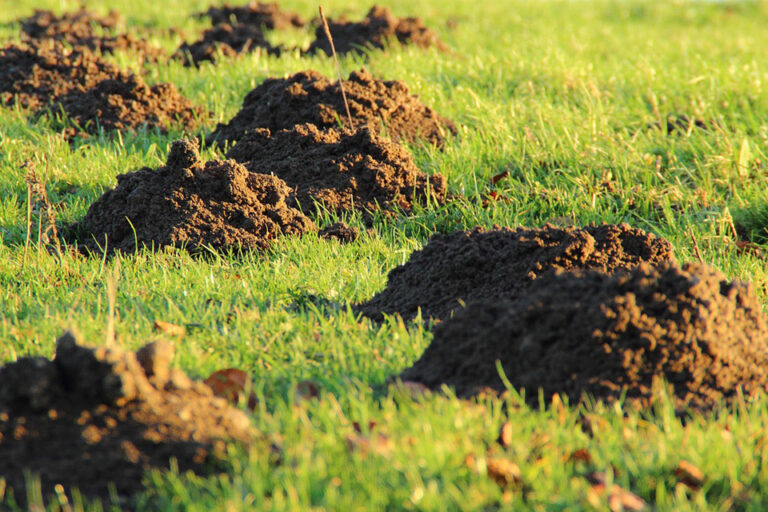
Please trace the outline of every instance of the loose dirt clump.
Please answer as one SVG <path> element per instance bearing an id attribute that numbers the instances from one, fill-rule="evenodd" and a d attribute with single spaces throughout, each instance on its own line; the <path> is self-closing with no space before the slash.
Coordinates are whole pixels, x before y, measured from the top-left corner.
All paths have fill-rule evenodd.
<path id="1" fill-rule="evenodd" d="M 173 143 L 165 166 L 156 169 L 144 168 L 117 177 L 117 186 L 100 197 L 90 208 L 81 222 L 70 228 L 70 233 L 81 236 L 85 250 L 98 253 L 105 249 L 110 253 L 115 250 L 134 252 L 137 246 L 183 246 L 192 252 L 207 246 L 222 250 L 251 249 L 268 249 L 273 239 L 281 235 L 298 235 L 317 229 L 310 219 L 286 204 L 291 189 L 276 176 L 249 172 L 245 167 L 232 161 L 208 161 L 203 165 L 196 142 L 181 140 Z"/>
<path id="2" fill-rule="evenodd" d="M 280 55 L 281 49 L 270 44 L 266 39 L 260 27 L 241 23 L 233 25 L 227 23 L 223 23 L 205 31 L 201 39 L 191 44 L 184 43 L 173 53 L 173 58 L 183 60 L 186 66 L 198 66 L 205 61 L 215 62 L 219 56 L 232 57 L 254 51 L 260 48 L 272 55 Z"/>
<path id="3" fill-rule="evenodd" d="M 346 112 L 338 82 L 332 82 L 317 71 L 304 71 L 285 78 L 268 78 L 245 97 L 242 108 L 228 124 L 219 124 L 209 137 L 209 143 L 238 142 L 247 132 L 266 127 L 273 132 L 304 123 L 311 123 L 322 129 L 335 128 L 347 123 Z M 382 81 L 374 78 L 365 69 L 351 73 L 343 83 L 355 127 L 370 123 L 377 132 L 384 130 L 395 140 L 415 141 L 423 138 L 438 146 L 442 146 L 446 133 L 457 134 L 455 125 L 420 102 L 402 81 Z"/>
<path id="4" fill-rule="evenodd" d="M 319 231 L 318 236 L 323 239 L 331 240 L 335 240 L 341 243 L 350 243 L 356 240 L 359 236 L 359 231 L 356 227 L 350 226 L 343 222 L 337 222 Z"/>
<path id="5" fill-rule="evenodd" d="M 44 497 L 52 497 L 55 486 L 62 485 L 70 498 L 72 489 L 77 487 L 85 497 L 111 503 L 113 485 L 121 505 L 130 507 L 130 496 L 142 489 L 141 481 L 145 471 L 154 468 L 168 468 L 170 459 L 175 459 L 181 472 L 191 470 L 202 474 L 214 462 L 225 455 L 225 443 L 230 440 L 248 443 L 253 434 L 248 417 L 221 398 L 214 397 L 210 388 L 202 382 L 193 382 L 182 371 L 168 367 L 175 351 L 170 343 L 155 341 L 133 354 L 113 345 L 89 349 L 80 345 L 70 332 L 57 340 L 55 359 L 28 357 L 0 368 L 0 476 L 24 507 L 26 499 L 25 471 L 39 476 Z"/>
<path id="6" fill-rule="evenodd" d="M 575 403 L 586 394 L 605 401 L 617 400 L 624 392 L 630 406 L 646 407 L 657 401 L 661 376 L 673 387 L 672 399 L 678 409 L 710 409 L 721 401 L 732 401 L 741 389 L 747 397 L 768 390 L 768 326 L 752 286 L 736 281 L 728 281 L 724 275 L 702 264 L 663 263 L 657 267 L 644 263 L 631 270 L 608 274 L 598 271 L 554 271 L 536 280 L 518 301 L 477 301 L 436 327 L 433 341 L 419 360 L 402 374 L 401 379 L 422 383 L 433 388 L 446 384 L 455 388 L 459 395 L 468 395 L 486 386 L 502 392 L 505 388 L 495 364 L 498 360 L 514 389 L 525 389 L 529 402 L 537 404 L 539 388 L 547 399 L 555 393 L 567 396 Z"/>
<path id="7" fill-rule="evenodd" d="M 142 127 L 157 129 L 165 133 L 173 126 L 181 126 L 188 131 L 193 131 L 204 117 L 206 113 L 204 109 L 195 105 L 179 93 L 174 84 L 163 83 L 152 86 L 147 85 L 139 75 L 126 72 L 119 72 L 112 76 L 85 90 L 75 90 L 61 97 L 51 106 L 50 111 L 54 114 L 62 113 L 76 125 L 63 129 L 64 135 L 68 137 L 97 133 L 100 129 L 106 132 L 118 130 L 136 130 Z"/>
<path id="8" fill-rule="evenodd" d="M 83 92 L 105 79 L 116 76 L 120 72 L 117 68 L 86 49 L 71 49 L 56 41 L 49 41 L 37 43 L 32 42 L 8 45 L 0 49 L 0 103 L 7 105 L 19 104 L 22 108 L 37 109 L 70 92 Z"/>
<path id="9" fill-rule="evenodd" d="M 424 48 L 434 46 L 443 51 L 447 49 L 446 45 L 440 40 L 435 32 L 425 26 L 420 18 L 396 18 L 388 7 L 373 6 L 361 22 L 350 22 L 344 19 L 329 22 L 329 26 L 337 53 L 342 54 L 355 51 L 359 52 L 367 48 L 384 49 L 390 40 L 396 40 L 403 45 L 415 45 Z M 331 56 L 331 48 L 323 27 L 319 25 L 316 29 L 316 40 L 309 46 L 308 53 L 314 53 L 322 51 Z"/>
<path id="10" fill-rule="evenodd" d="M 359 210 L 369 213 L 380 210 L 389 215 L 397 211 L 411 211 L 415 202 L 444 203 L 446 196 L 446 180 L 441 174 L 427 175 L 419 171 L 407 150 L 397 144 L 378 136 L 366 127 L 353 131 L 320 130 L 309 123 L 273 133 L 265 129 L 252 131 L 233 147 L 226 156 L 244 164 L 250 171 L 257 173 L 272 173 L 294 189 L 294 204 L 307 210 L 317 203 L 337 212 Z"/>
<path id="11" fill-rule="evenodd" d="M 259 27 L 264 27 L 271 30 L 279 30 L 294 27 L 302 27 L 306 25 L 306 21 L 295 12 L 283 11 L 277 3 L 265 3 L 253 1 L 242 7 L 234 7 L 228 4 L 216 7 L 212 6 L 205 12 L 200 14 L 200 16 L 209 18 L 214 25 L 233 22 L 242 23 Z"/>
<path id="12" fill-rule="evenodd" d="M 551 225 L 536 229 L 519 228 L 485 231 L 480 228 L 467 232 L 434 235 L 422 250 L 414 252 L 406 263 L 389 272 L 386 288 L 356 308 L 364 314 L 376 320 L 383 320 L 383 314 L 399 314 L 406 320 L 415 318 L 420 308 L 424 319 L 446 319 L 463 304 L 481 300 L 513 299 L 525 291 L 538 276 L 550 269 L 595 269 L 606 272 L 629 268 L 644 262 L 655 264 L 673 260 L 672 247 L 668 241 L 624 224 L 616 225 L 604 224 L 599 226 L 558 228 Z"/>

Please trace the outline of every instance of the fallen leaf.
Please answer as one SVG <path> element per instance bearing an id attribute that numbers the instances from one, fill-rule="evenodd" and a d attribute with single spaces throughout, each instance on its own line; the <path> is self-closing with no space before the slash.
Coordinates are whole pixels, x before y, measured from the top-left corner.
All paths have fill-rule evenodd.
<path id="1" fill-rule="evenodd" d="M 746 241 L 738 240 L 734 242 L 736 247 L 736 252 L 740 254 L 752 254 L 759 257 L 763 257 L 764 253 L 763 249 L 757 244 Z"/>
<path id="2" fill-rule="evenodd" d="M 491 178 L 491 184 L 495 185 L 497 183 L 503 179 L 509 176 L 509 171 L 507 170 L 495 175 Z"/>
<path id="3" fill-rule="evenodd" d="M 160 332 L 170 336 L 176 336 L 180 337 L 186 335 L 186 327 L 177 325 L 171 323 L 160 320 L 154 320 L 154 329 L 156 332 Z"/>
<path id="4" fill-rule="evenodd" d="M 591 455 L 586 448 L 582 448 L 577 450 L 566 456 L 565 460 L 568 462 L 582 462 L 586 464 L 592 464 L 592 459 Z"/>
<path id="5" fill-rule="evenodd" d="M 229 368 L 213 372 L 204 382 L 213 390 L 215 395 L 226 399 L 234 404 L 239 404 L 240 394 L 245 392 L 246 387 L 249 383 L 250 377 L 247 373 L 239 369 Z M 257 399 L 254 393 L 250 393 L 247 406 L 250 410 L 254 410 L 257 404 Z"/>
<path id="6" fill-rule="evenodd" d="M 499 444 L 505 448 L 509 447 L 512 443 L 513 439 L 513 426 L 511 422 L 507 421 L 502 425 L 498 439 Z"/>
<path id="7" fill-rule="evenodd" d="M 488 458 L 486 462 L 487 474 L 491 478 L 498 484 L 503 487 L 520 483 L 522 476 L 520 468 L 513 462 L 503 458 Z"/>
<path id="8" fill-rule="evenodd" d="M 694 490 L 700 489 L 704 481 L 704 473 L 697 467 L 685 460 L 682 460 L 674 472 L 679 482 Z"/>
<path id="9" fill-rule="evenodd" d="M 592 484 L 588 492 L 587 500 L 597 508 L 601 508 L 602 497 L 606 498 L 610 512 L 641 512 L 649 509 L 648 505 L 643 499 L 631 492 L 626 490 L 615 484 L 608 485 L 605 473 L 599 472 L 594 472 L 586 475 L 586 479 Z"/>

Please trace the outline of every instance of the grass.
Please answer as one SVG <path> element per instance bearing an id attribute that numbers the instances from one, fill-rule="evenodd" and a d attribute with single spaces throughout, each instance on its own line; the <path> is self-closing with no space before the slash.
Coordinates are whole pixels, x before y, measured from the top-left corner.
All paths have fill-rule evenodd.
<path id="1" fill-rule="evenodd" d="M 432 329 L 390 318 L 382 326 L 354 316 L 347 305 L 367 298 L 384 286 L 387 274 L 432 234 L 480 225 L 539 226 L 547 222 L 626 222 L 671 240 L 679 261 L 694 261 L 693 232 L 705 260 L 732 277 L 752 281 L 765 301 L 768 272 L 761 256 L 735 248 L 731 225 L 746 239 L 765 244 L 768 203 L 768 55 L 768 5 L 764 2 L 609 1 L 487 2 L 425 0 L 417 12 L 410 1 L 386 1 L 398 15 L 420 15 L 454 51 L 453 55 L 404 47 L 340 60 L 345 74 L 365 64 L 378 77 L 403 80 L 424 102 L 460 124 L 460 135 L 442 150 L 411 148 L 422 170 L 446 174 L 451 190 L 465 195 L 467 200 L 378 224 L 355 243 L 344 246 L 312 236 L 283 240 L 265 255 L 192 257 L 179 251 L 143 252 L 106 261 L 51 255 L 37 241 L 37 212 L 28 239 L 23 162 L 34 162 L 62 224 L 82 218 L 90 204 L 124 172 L 163 163 L 171 142 L 183 134 L 136 133 L 66 143 L 45 120 L 31 121 L 17 108 L 0 109 L 0 363 L 31 355 L 52 356 L 55 338 L 74 326 L 90 344 L 104 343 L 108 317 L 107 281 L 116 275 L 115 330 L 119 344 L 135 349 L 151 338 L 154 319 L 188 326 L 188 334 L 177 343 L 176 365 L 197 378 L 223 367 L 240 367 L 253 375 L 262 406 L 252 416 L 264 439 L 247 453 L 233 446 L 226 473 L 204 478 L 170 472 L 150 474 L 139 504 L 148 510 L 608 510 L 608 499 L 592 491 L 585 475 L 594 470 L 662 510 L 766 510 L 768 401 L 721 410 L 681 421 L 668 405 L 643 414 L 600 405 L 527 407 L 514 397 L 460 401 L 448 394 L 417 397 L 385 385 L 388 378 L 410 365 L 429 343 Z M 205 130 L 235 114 L 245 93 L 266 78 L 312 68 L 335 77 L 332 59 L 288 54 L 278 58 L 255 54 L 195 70 L 174 63 L 146 67 L 148 82 L 169 81 L 212 113 Z M 164 49 L 173 50 L 182 39 L 159 29 L 181 27 L 191 39 L 206 26 L 188 15 L 207 8 L 208 0 L 112 2 L 85 3 L 99 10 L 115 7 Z M 0 39 L 18 38 L 16 20 L 36 8 L 75 9 L 80 1 L 9 2 L 0 12 Z M 520 466 L 521 484 L 503 489 L 484 473 L 488 457 L 505 457 Z M 671 113 L 711 122 L 712 129 L 672 135 L 657 127 Z M 699 491 L 680 485 L 673 471 L 685 459 L 704 471 L 705 482 Z M 510 176 L 494 186 L 510 200 L 481 206 L 492 176 L 506 170 Z M 321 387 L 318 400 L 299 400 L 295 385 L 309 378 Z M 312 18 L 317 5 L 305 0 L 284 0 L 281 4 Z M 329 17 L 347 10 L 356 18 L 365 11 L 332 0 L 323 5 Z M 495 440 L 504 421 L 513 424 L 513 443 L 504 449 Z M 311 33 L 297 31 L 279 38 L 308 44 Z M 137 68 L 136 56 L 111 56 L 120 66 Z M 372 432 L 355 433 L 352 423 L 376 422 Z M 581 448 L 591 455 L 591 463 L 568 460 Z M 329 299 L 331 305 L 309 301 L 310 294 Z M 98 505 L 78 503 L 75 509 L 98 510 Z"/>

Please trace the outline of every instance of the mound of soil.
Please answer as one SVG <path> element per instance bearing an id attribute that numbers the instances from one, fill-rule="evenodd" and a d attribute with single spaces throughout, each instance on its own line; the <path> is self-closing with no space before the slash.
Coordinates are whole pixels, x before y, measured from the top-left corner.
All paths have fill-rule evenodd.
<path id="1" fill-rule="evenodd" d="M 184 43 L 173 53 L 173 58 L 183 60 L 186 66 L 198 66 L 202 62 L 207 61 L 214 62 L 218 56 L 232 57 L 254 51 L 260 48 L 271 54 L 277 55 L 281 54 L 281 49 L 273 46 L 266 40 L 260 27 L 241 23 L 233 25 L 225 22 L 205 31 L 201 39 L 191 44 Z"/>
<path id="2" fill-rule="evenodd" d="M 332 20 L 328 22 L 335 48 L 337 53 L 342 54 L 355 51 L 360 51 L 366 48 L 384 49 L 390 40 L 395 40 L 404 45 L 415 45 L 423 48 L 434 46 L 441 50 L 447 50 L 446 46 L 431 29 L 425 27 L 421 19 L 412 17 L 406 18 L 396 18 L 388 7 L 373 6 L 361 22 L 350 22 L 344 19 Z M 315 53 L 320 50 L 331 56 L 331 47 L 322 25 L 317 27 L 315 35 L 316 39 L 309 47 L 308 53 Z"/>
<path id="3" fill-rule="evenodd" d="M 230 406 L 225 399 L 215 397 L 207 384 L 191 381 L 181 370 L 168 368 L 175 352 L 172 345 L 162 341 L 153 342 L 135 353 L 112 347 L 87 348 L 79 345 L 72 334 L 68 333 L 58 339 L 55 358 L 27 357 L 0 368 L 0 476 L 23 505 L 26 497 L 25 470 L 40 476 L 44 496 L 52 496 L 55 485 L 62 484 L 71 500 L 70 490 L 76 486 L 85 497 L 110 502 L 110 488 L 113 484 L 122 505 L 129 504 L 130 496 L 142 489 L 141 481 L 144 471 L 153 468 L 169 468 L 169 458 L 176 459 L 180 471 L 203 472 L 225 452 L 225 442 L 230 439 L 248 443 L 252 436 L 250 421 L 243 412 Z"/>
<path id="4" fill-rule="evenodd" d="M 386 288 L 356 308 L 364 314 L 376 320 L 383 320 L 383 314 L 399 313 L 406 320 L 415 318 L 420 308 L 424 319 L 446 319 L 463 304 L 481 300 L 514 299 L 528 288 L 538 276 L 550 269 L 595 269 L 606 272 L 629 268 L 644 262 L 654 264 L 673 260 L 672 247 L 668 241 L 625 224 L 615 225 L 604 224 L 599 226 L 558 228 L 551 225 L 536 229 L 521 228 L 486 231 L 480 228 L 467 232 L 434 235 L 422 250 L 414 252 L 406 263 L 390 271 Z"/>
<path id="5" fill-rule="evenodd" d="M 319 130 L 315 125 L 305 124 L 273 133 L 266 129 L 260 129 L 250 132 L 228 152 L 226 156 L 244 164 L 250 171 L 257 173 L 272 173 L 294 189 L 294 204 L 307 209 L 318 203 L 334 211 L 361 210 L 365 212 L 382 211 L 392 213 L 399 210 L 411 211 L 414 201 L 444 203 L 446 196 L 446 180 L 441 174 L 427 175 L 417 169 L 409 152 L 401 146 L 378 136 L 366 127 L 353 131 Z"/>
<path id="6" fill-rule="evenodd" d="M 226 124 L 219 124 L 209 137 L 209 143 L 238 142 L 247 132 L 266 127 L 273 132 L 304 123 L 311 123 L 321 128 L 336 128 L 347 123 L 346 112 L 338 82 L 332 82 L 317 71 L 304 71 L 285 78 L 269 78 L 246 95 L 241 110 Z M 456 128 L 452 122 L 435 113 L 432 109 L 420 103 L 415 95 L 411 95 L 407 86 L 402 81 L 383 81 L 375 79 L 365 69 L 350 74 L 343 84 L 355 127 L 367 124 L 374 126 L 376 131 L 386 130 L 393 139 L 412 141 L 425 139 L 438 146 L 443 144 L 446 132 L 456 135 Z"/>
<path id="7" fill-rule="evenodd" d="M 329 240 L 335 240 L 341 243 L 350 243 L 356 240 L 359 236 L 359 231 L 356 227 L 350 226 L 343 222 L 338 222 L 318 231 L 318 237 Z"/>
<path id="8" fill-rule="evenodd" d="M 554 392 L 567 396 L 576 403 L 585 393 L 606 401 L 613 401 L 626 391 L 628 404 L 645 408 L 653 403 L 658 377 L 664 377 L 674 388 L 673 395 L 677 408 L 709 409 L 722 400 L 730 401 L 741 388 L 747 396 L 768 390 L 768 326 L 752 286 L 737 281 L 729 282 L 724 275 L 704 265 L 665 263 L 657 266 L 642 264 L 631 270 L 608 274 L 598 271 L 553 271 L 535 281 L 524 296 L 516 301 L 477 301 L 436 327 L 433 341 L 419 360 L 402 374 L 401 379 L 419 382 L 434 388 L 446 383 L 464 396 L 486 386 L 499 391 L 505 390 L 495 365 L 499 360 L 507 378 L 516 389 L 526 389 L 526 397 L 535 405 L 540 388 L 548 400 Z"/>
<path id="9" fill-rule="evenodd" d="M 70 49 L 55 40 L 49 42 L 14 44 L 0 48 L 0 103 L 7 105 L 19 104 L 24 108 L 37 109 L 70 92 L 82 92 L 104 80 L 120 74 L 117 68 L 86 49 Z"/>
<path id="10" fill-rule="evenodd" d="M 209 17 L 213 25 L 235 22 L 271 29 L 285 29 L 293 27 L 303 27 L 307 22 L 295 12 L 283 11 L 277 3 L 265 3 L 253 1 L 246 5 L 241 7 L 234 7 L 229 4 L 225 4 L 221 6 L 212 6 L 205 12 L 200 15 Z"/>
<path id="11" fill-rule="evenodd" d="M 231 161 L 210 161 L 203 164 L 195 141 L 180 140 L 173 143 L 165 166 L 155 169 L 147 168 L 117 176 L 117 186 L 100 197 L 90 208 L 81 222 L 69 229 L 71 233 L 84 235 L 83 248 L 91 252 L 102 252 L 99 246 L 107 248 L 107 253 L 116 250 L 132 252 L 139 246 L 183 246 L 193 251 L 207 245 L 217 249 L 266 249 L 275 237 L 282 235 L 297 235 L 317 229 L 311 220 L 285 203 L 291 189 L 280 179 L 271 175 L 251 173 L 243 166 Z"/>
<path id="12" fill-rule="evenodd" d="M 86 9 L 81 9 L 58 16 L 51 11 L 37 9 L 31 17 L 20 20 L 23 37 L 35 40 L 53 39 L 59 41 L 64 42 L 73 47 L 84 47 L 90 50 L 102 53 L 112 53 L 116 51 L 131 51 L 141 53 L 144 57 L 155 61 L 163 54 L 162 50 L 149 44 L 145 40 L 137 38 L 129 34 L 114 34 L 122 19 L 119 13 L 111 10 L 106 17 L 101 17 Z M 97 33 L 97 26 L 102 33 Z"/>
<path id="13" fill-rule="evenodd" d="M 163 83 L 149 87 L 136 73 L 119 72 L 114 75 L 85 90 L 74 90 L 59 98 L 50 108 L 53 113 L 64 113 L 78 127 L 66 127 L 63 132 L 66 137 L 96 133 L 101 129 L 107 132 L 118 130 L 135 130 L 142 127 L 159 130 L 166 133 L 171 126 L 182 126 L 188 131 L 193 131 L 204 117 L 206 113 L 204 109 L 191 103 L 187 98 L 181 95 L 173 84 Z"/>

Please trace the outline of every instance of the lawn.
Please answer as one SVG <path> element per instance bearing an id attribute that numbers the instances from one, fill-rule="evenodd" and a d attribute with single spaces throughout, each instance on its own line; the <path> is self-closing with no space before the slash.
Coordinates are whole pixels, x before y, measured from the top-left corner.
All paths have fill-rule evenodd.
<path id="1" fill-rule="evenodd" d="M 143 131 L 65 141 L 50 121 L 32 119 L 20 107 L 0 107 L 0 364 L 31 355 L 53 356 L 57 336 L 72 328 L 90 345 L 104 344 L 111 322 L 119 345 L 133 350 L 159 335 L 152 327 L 159 320 L 186 327 L 186 335 L 176 338 L 176 367 L 199 379 L 220 368 L 237 367 L 251 374 L 259 404 L 250 417 L 260 439 L 247 450 L 233 444 L 224 471 L 202 477 L 170 470 L 150 472 L 135 507 L 144 510 L 620 510 L 621 488 L 660 510 L 768 510 L 768 400 L 737 404 L 700 415 L 677 417 L 671 403 L 643 412 L 624 410 L 620 404 L 570 404 L 542 396 L 540 408 L 526 405 L 515 389 L 503 396 L 459 400 L 451 391 L 420 394 L 388 382 L 414 362 L 431 342 L 433 324 L 388 317 L 380 325 L 356 314 L 350 308 L 385 287 L 387 274 L 436 233 L 498 225 L 510 227 L 624 222 L 670 240 L 678 262 L 702 260 L 729 276 L 752 282 L 764 304 L 768 299 L 766 259 L 768 236 L 768 4 L 761 2 L 550 1 L 446 2 L 385 1 L 398 16 L 420 16 L 450 48 L 449 52 L 400 46 L 339 58 L 343 75 L 364 66 L 379 78 L 402 80 L 425 103 L 460 126 L 441 150 L 418 144 L 408 146 L 420 170 L 445 174 L 449 191 L 466 199 L 366 224 L 360 215 L 343 218 L 363 234 L 350 245 L 308 236 L 280 239 L 265 253 L 191 255 L 181 250 L 141 251 L 104 260 L 48 250 L 38 233 L 46 218 L 34 207 L 29 223 L 26 172 L 32 166 L 45 186 L 60 226 L 77 221 L 122 172 L 163 165 L 171 143 L 185 134 Z M 333 59 L 293 52 L 278 57 L 255 53 L 187 69 L 178 62 L 144 65 L 147 83 L 172 82 L 187 98 L 213 112 L 199 132 L 205 134 L 237 113 L 245 94 L 264 80 L 312 68 L 334 78 Z M 190 15 L 208 8 L 208 0 L 110 1 L 85 3 L 100 12 L 117 8 L 134 32 L 171 53 L 182 41 L 176 26 L 191 40 L 207 26 Z M 0 10 L 0 40 L 11 42 L 19 39 L 17 20 L 39 7 L 65 13 L 81 3 L 59 0 L 6 2 Z M 326 14 L 361 18 L 369 7 L 335 0 L 322 4 Z M 275 40 L 306 46 L 313 35 L 307 28 L 273 34 Z M 281 6 L 313 18 L 318 5 L 304 0 L 283 0 Z M 499 483 L 491 477 L 500 460 L 515 464 L 514 479 Z M 673 134 L 665 128 L 668 115 L 705 122 L 705 130 L 690 122 Z M 137 56 L 122 52 L 107 58 L 124 68 L 139 69 Z M 74 499 L 73 510 L 101 510 L 100 505 Z M 699 483 L 686 478 L 686 463 L 703 472 Z M 71 510 L 63 499 L 45 502 L 48 510 Z M 15 502 L 0 484 L 0 510 Z M 306 398 L 306 380 L 318 387 L 319 397 Z M 338 219 L 330 213 L 315 220 L 321 228 Z M 221 150 L 205 148 L 204 158 L 222 157 Z M 484 201 L 491 189 L 504 200 Z M 41 503 L 30 483 L 31 503 Z M 504 424 L 506 442 L 497 442 Z"/>

